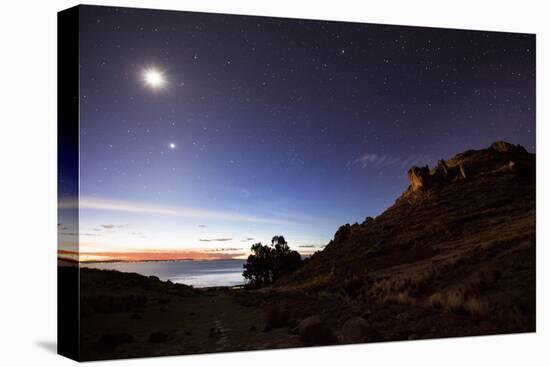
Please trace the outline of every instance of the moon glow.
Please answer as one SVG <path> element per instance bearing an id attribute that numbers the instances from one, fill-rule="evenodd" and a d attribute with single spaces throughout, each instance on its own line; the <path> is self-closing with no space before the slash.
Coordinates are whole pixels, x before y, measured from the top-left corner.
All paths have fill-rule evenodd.
<path id="1" fill-rule="evenodd" d="M 143 79 L 146 85 L 151 88 L 154 89 L 158 89 L 164 86 L 166 82 L 163 73 L 153 68 L 152 68 L 145 70 L 143 74 Z"/>

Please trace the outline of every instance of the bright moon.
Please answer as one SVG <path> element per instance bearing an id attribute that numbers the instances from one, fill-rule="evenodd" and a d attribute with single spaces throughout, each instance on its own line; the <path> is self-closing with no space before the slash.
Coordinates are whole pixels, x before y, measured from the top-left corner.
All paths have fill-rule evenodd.
<path id="1" fill-rule="evenodd" d="M 176 147 L 175 143 L 170 143 L 169 145 L 170 149 L 175 149 Z"/>
<path id="2" fill-rule="evenodd" d="M 144 72 L 144 73 L 143 77 L 146 84 L 147 85 L 153 89 L 157 89 L 163 86 L 166 82 L 162 73 L 155 69 L 149 69 Z"/>

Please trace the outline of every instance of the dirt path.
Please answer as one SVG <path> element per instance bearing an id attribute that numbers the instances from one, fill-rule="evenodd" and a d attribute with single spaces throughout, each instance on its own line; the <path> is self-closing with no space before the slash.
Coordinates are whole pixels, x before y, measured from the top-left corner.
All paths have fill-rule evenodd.
<path id="1" fill-rule="evenodd" d="M 87 359 L 106 358 L 127 358 L 133 356 L 154 356 L 264 349 L 268 346 L 273 347 L 291 342 L 295 336 L 282 329 L 265 332 L 265 310 L 243 306 L 236 301 L 233 292 L 228 290 L 209 290 L 195 296 L 187 297 L 148 295 L 150 301 L 144 308 L 125 313 L 101 314 L 93 314 L 83 319 L 83 330 L 94 330 L 82 337 L 82 353 Z M 116 340 L 111 345 L 98 342 Z M 119 338 L 123 342 L 116 342 Z"/>

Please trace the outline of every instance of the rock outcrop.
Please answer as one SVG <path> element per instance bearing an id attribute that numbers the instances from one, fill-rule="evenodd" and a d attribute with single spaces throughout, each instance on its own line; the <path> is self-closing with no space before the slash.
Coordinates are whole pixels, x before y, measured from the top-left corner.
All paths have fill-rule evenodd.
<path id="1" fill-rule="evenodd" d="M 520 145 L 516 145 L 503 141 L 497 141 L 490 146 L 490 149 L 492 149 L 497 152 L 502 152 L 517 153 L 522 154 L 527 153 L 526 149 Z"/>
<path id="2" fill-rule="evenodd" d="M 439 160 L 436 167 L 430 170 L 428 166 L 420 167 L 415 166 L 410 169 L 407 174 L 410 185 L 408 191 L 410 192 L 414 192 L 422 188 L 429 188 L 458 179 L 462 179 L 466 178 L 466 172 L 462 163 L 459 163 L 453 166 L 449 166 L 445 160 Z"/>
<path id="3" fill-rule="evenodd" d="M 428 189 L 440 186 L 461 179 L 465 179 L 470 175 L 474 176 L 481 173 L 498 170 L 503 171 L 504 167 L 508 170 L 512 169 L 518 161 L 523 162 L 527 160 L 530 155 L 523 146 L 511 144 L 503 141 L 497 141 L 488 148 L 481 150 L 470 150 L 459 154 L 447 161 L 441 159 L 434 168 L 430 170 L 429 166 L 419 167 L 414 166 L 410 169 L 407 174 L 410 186 L 404 195 L 412 193 L 422 189 Z"/>
<path id="4" fill-rule="evenodd" d="M 334 236 L 334 242 L 342 242 L 348 239 L 351 232 L 351 227 L 349 223 L 348 224 L 342 225 L 336 232 Z"/>
<path id="5" fill-rule="evenodd" d="M 415 191 L 423 187 L 429 187 L 432 182 L 430 174 L 429 166 L 419 167 L 415 166 L 408 170 L 408 177 L 410 185 L 410 190 Z"/>
<path id="6" fill-rule="evenodd" d="M 485 149 L 465 151 L 447 160 L 440 160 L 435 167 L 413 167 L 408 172 L 410 186 L 394 204 L 375 218 L 366 220 L 362 225 L 345 225 L 340 228 L 331 242 L 321 251 L 313 255 L 301 269 L 274 284 L 273 290 L 297 291 L 313 301 L 295 302 L 304 316 L 319 315 L 303 323 L 301 335 L 308 341 L 310 332 L 324 322 L 334 330 L 339 330 L 338 340 L 345 343 L 365 341 L 393 340 L 535 331 L 535 155 L 527 152 L 523 147 L 499 141 Z"/>

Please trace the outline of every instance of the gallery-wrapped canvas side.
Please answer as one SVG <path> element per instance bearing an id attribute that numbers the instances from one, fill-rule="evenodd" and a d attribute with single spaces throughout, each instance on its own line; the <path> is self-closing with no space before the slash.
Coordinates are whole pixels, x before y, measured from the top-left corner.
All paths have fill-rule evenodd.
<path id="1" fill-rule="evenodd" d="M 79 280 L 78 257 L 78 237 L 79 149 L 79 63 L 78 59 L 79 53 L 79 7 L 74 7 L 58 13 L 58 169 L 58 287 L 57 291 L 58 313 L 58 353 L 72 359 L 79 360 Z"/>

